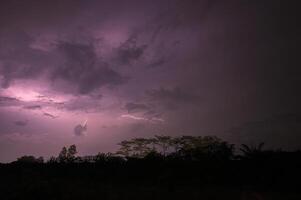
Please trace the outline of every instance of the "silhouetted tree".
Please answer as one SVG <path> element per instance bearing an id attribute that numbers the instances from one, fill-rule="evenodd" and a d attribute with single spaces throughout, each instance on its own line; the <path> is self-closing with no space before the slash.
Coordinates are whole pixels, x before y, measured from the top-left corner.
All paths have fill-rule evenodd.
<path id="1" fill-rule="evenodd" d="M 152 147 L 151 149 L 150 145 L 152 141 L 152 140 L 144 138 L 134 138 L 134 139 L 122 141 L 122 142 L 118 144 L 120 147 L 116 154 L 123 155 L 121 156 L 127 157 L 132 156 L 142 158 L 150 152 L 152 151 Z"/>
<path id="2" fill-rule="evenodd" d="M 94 157 L 94 161 L 98 163 L 105 163 L 107 161 L 106 156 L 106 154 L 104 153 L 99 153 Z"/>
<path id="3" fill-rule="evenodd" d="M 116 153 L 125 157 L 129 157 L 131 155 L 132 151 L 132 142 L 130 141 L 125 140 L 117 144 L 120 146 L 120 147 L 118 151 Z"/>
<path id="4" fill-rule="evenodd" d="M 64 146 L 59 154 L 58 159 L 58 161 L 62 163 L 67 162 L 67 148 L 65 147 Z"/>
<path id="5" fill-rule="evenodd" d="M 39 157 L 35 160 L 39 163 L 44 163 L 44 158 L 41 156 Z"/>
<path id="6" fill-rule="evenodd" d="M 96 159 L 95 160 L 96 156 L 91 155 L 87 155 L 87 156 L 80 157 L 76 157 L 75 161 L 78 163 L 94 163 Z"/>
<path id="7" fill-rule="evenodd" d="M 159 136 L 157 135 L 153 138 L 135 138 L 130 140 L 126 140 L 119 143 L 120 148 L 116 153 L 125 157 L 137 157 L 142 158 L 151 153 L 160 153 L 164 156 L 169 155 L 175 157 L 180 157 L 188 159 L 200 159 L 206 157 L 214 157 L 220 159 L 229 159 L 233 156 L 234 146 L 214 136 L 188 136 L 176 137 L 174 138 L 170 136 Z"/>
<path id="8" fill-rule="evenodd" d="M 77 153 L 76 145 L 72 144 L 74 145 L 69 146 L 68 150 L 66 147 L 63 147 L 61 151 L 62 152 L 60 152 L 58 157 L 58 161 L 62 163 L 69 162 L 74 162 L 77 158 L 75 156 Z"/>
<path id="9" fill-rule="evenodd" d="M 17 158 L 17 162 L 20 163 L 43 163 L 44 161 L 43 157 L 40 157 L 36 158 L 33 156 L 25 156 L 27 155 L 23 156 L 19 158 Z"/>
<path id="10" fill-rule="evenodd" d="M 47 163 L 54 163 L 58 162 L 58 159 L 56 157 L 52 156 L 47 160 Z"/>
<path id="11" fill-rule="evenodd" d="M 133 148 L 132 146 L 132 148 L 134 152 L 134 155 L 137 157 L 143 157 L 148 154 L 151 150 L 152 149 L 148 146 L 150 143 L 151 142 L 147 139 L 143 138 L 134 138 L 132 141 Z"/>
<path id="12" fill-rule="evenodd" d="M 221 139 L 214 136 L 203 136 L 205 137 L 199 136 L 182 136 L 182 137 L 176 140 L 176 148 L 179 149 L 176 153 L 186 159 L 204 159 L 213 158 L 222 160 L 223 159 L 228 159 L 232 158 L 234 150 L 234 145 L 221 140 Z"/>
<path id="13" fill-rule="evenodd" d="M 70 146 L 67 151 L 67 161 L 70 162 L 74 162 L 75 158 L 75 156 L 77 153 L 76 144 L 75 146 L 74 144 Z"/>

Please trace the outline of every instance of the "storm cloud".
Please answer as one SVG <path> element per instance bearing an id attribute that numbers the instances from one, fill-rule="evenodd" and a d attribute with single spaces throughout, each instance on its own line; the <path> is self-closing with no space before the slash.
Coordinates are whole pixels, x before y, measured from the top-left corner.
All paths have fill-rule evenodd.
<path id="1" fill-rule="evenodd" d="M 84 152 L 91 154 L 96 152 L 113 150 L 118 141 L 130 137 L 146 137 L 161 133 L 173 135 L 200 135 L 213 134 L 239 142 L 270 140 L 271 146 L 296 147 L 293 137 L 298 138 L 299 122 L 287 122 L 293 118 L 276 116 L 286 116 L 290 114 L 297 116 L 301 113 L 299 85 L 301 85 L 299 52 L 300 40 L 298 2 L 294 0 L 285 2 L 278 0 L 255 1 L 169 0 L 117 0 L 86 1 L 82 0 L 24 1 L 0 1 L 0 144 L 1 148 L 0 160 L 10 160 L 21 154 L 31 153 L 22 147 L 35 145 L 28 138 L 38 138 L 43 147 L 44 155 L 48 156 L 55 153 L 54 146 L 79 143 Z M 14 146 L 9 145 L 10 138 L 26 138 Z M 89 134 L 85 135 L 87 128 L 79 123 L 84 119 L 89 119 Z M 235 134 L 228 133 L 235 126 Z M 285 133 L 285 129 L 291 130 L 291 134 Z M 25 125 L 26 118 L 31 123 Z M 84 135 L 87 137 L 73 137 Z"/>
<path id="2" fill-rule="evenodd" d="M 121 75 L 117 72 L 110 68 L 108 64 L 101 60 L 97 58 L 94 48 L 92 44 L 83 44 L 75 43 L 61 42 L 58 46 L 59 51 L 65 56 L 63 64 L 54 71 L 52 77 L 53 81 L 58 79 L 69 82 L 76 86 L 76 90 L 81 94 L 86 94 L 102 86 L 108 85 L 110 86 L 115 85 L 119 85 L 125 82 L 126 78 Z"/>

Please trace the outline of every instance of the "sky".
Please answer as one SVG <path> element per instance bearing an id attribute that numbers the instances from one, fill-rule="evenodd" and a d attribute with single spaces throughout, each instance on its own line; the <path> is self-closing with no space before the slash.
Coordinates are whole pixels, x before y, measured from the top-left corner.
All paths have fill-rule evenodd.
<path id="1" fill-rule="evenodd" d="M 265 0 L 242 0 L 238 1 L 206 0 L 61 0 L 23 0 L 0 1 L 0 162 L 10 162 L 23 155 L 43 156 L 47 158 L 52 155 L 56 156 L 62 147 L 76 144 L 80 155 L 88 155 L 117 150 L 117 143 L 123 140 L 136 137 L 151 137 L 155 135 L 215 135 L 233 143 L 256 144 L 263 141 L 268 147 L 290 149 L 301 148 L 300 65 L 299 53 L 297 49 L 300 45 L 300 13 L 297 9 L 297 1 Z"/>

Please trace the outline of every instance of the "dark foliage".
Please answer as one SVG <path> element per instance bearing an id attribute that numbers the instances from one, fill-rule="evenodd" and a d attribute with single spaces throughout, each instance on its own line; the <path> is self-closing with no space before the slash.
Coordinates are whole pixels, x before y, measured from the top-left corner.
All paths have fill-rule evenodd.
<path id="1" fill-rule="evenodd" d="M 57 157 L 51 157 L 45 164 L 42 158 L 36 158 L 32 156 L 23 156 L 16 161 L 8 164 L 0 164 L 0 198 L 5 199 L 116 199 L 209 199 L 256 200 L 269 199 L 273 200 L 284 199 L 301 199 L 300 189 L 301 171 L 301 151 L 289 152 L 278 150 L 263 150 L 263 143 L 253 147 L 245 145 L 240 146 L 241 154 L 234 156 L 234 146 L 216 137 L 199 137 L 185 136 L 174 138 L 167 136 L 156 136 L 152 138 L 137 138 L 120 143 L 120 150 L 115 153 L 100 153 L 94 156 L 77 157 L 76 145 L 72 145 L 68 148 L 64 147 Z"/>

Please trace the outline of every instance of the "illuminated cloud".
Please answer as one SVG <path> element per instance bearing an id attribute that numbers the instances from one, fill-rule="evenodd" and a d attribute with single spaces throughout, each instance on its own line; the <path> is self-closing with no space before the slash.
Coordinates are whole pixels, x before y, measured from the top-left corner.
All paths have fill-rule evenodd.
<path id="1" fill-rule="evenodd" d="M 142 121 L 155 122 L 164 122 L 164 120 L 160 118 L 155 117 L 149 118 L 144 117 L 140 117 L 129 114 L 125 114 L 121 115 L 122 118 L 126 118 L 134 120 Z"/>

